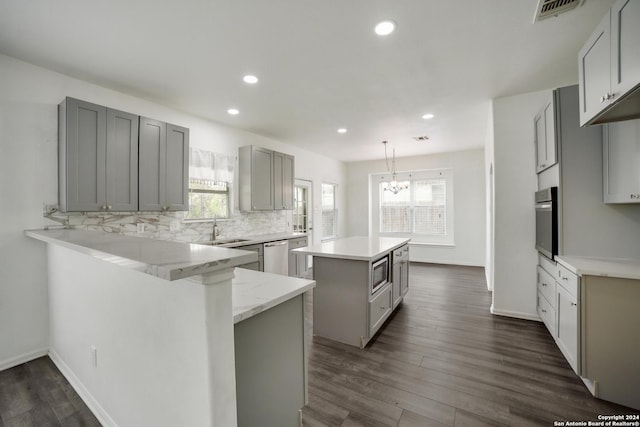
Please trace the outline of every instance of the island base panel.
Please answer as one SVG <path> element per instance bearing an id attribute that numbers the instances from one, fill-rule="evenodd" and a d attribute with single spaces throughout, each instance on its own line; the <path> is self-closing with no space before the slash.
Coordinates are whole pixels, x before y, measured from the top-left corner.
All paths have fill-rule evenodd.
<path id="1" fill-rule="evenodd" d="M 314 277 L 316 284 L 313 293 L 313 334 L 354 346 L 363 347 L 368 341 L 368 327 L 367 312 L 368 302 L 369 262 L 365 261 L 322 257 L 314 256 Z"/>
<path id="2" fill-rule="evenodd" d="M 583 376 L 596 382 L 595 395 L 599 398 L 631 407 L 640 410 L 640 365 L 638 361 L 640 353 L 640 342 L 637 337 L 640 326 L 640 280 L 635 280 L 594 276 L 583 276 L 582 300 L 583 304 L 582 320 L 583 324 L 582 342 L 583 346 Z"/>
<path id="3" fill-rule="evenodd" d="M 306 373 L 304 346 L 304 300 L 302 294 L 248 319 L 235 324 L 235 354 L 238 427 L 264 426 L 299 427 L 299 411 L 305 405 Z"/>

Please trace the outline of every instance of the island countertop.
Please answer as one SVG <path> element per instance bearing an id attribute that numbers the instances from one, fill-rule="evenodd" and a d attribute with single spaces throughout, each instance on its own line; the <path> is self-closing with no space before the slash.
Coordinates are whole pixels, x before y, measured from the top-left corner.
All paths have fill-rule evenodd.
<path id="1" fill-rule="evenodd" d="M 379 237 L 367 237 L 356 236 L 347 238 L 334 240 L 302 248 L 292 250 L 292 252 L 322 257 L 359 260 L 372 261 L 379 257 L 408 243 L 411 239 L 405 238 Z"/>
<path id="2" fill-rule="evenodd" d="M 280 304 L 315 287 L 316 281 L 262 272 L 236 267 L 232 281 L 232 295 L 234 324 L 245 320 Z"/>
<path id="3" fill-rule="evenodd" d="M 257 261 L 258 255 L 254 252 L 228 248 L 212 247 L 201 245 L 119 235 L 114 233 L 69 229 L 51 229 L 49 230 L 28 230 L 24 233 L 31 238 L 59 245 L 89 255 L 107 262 L 146 273 L 169 281 L 200 275 Z"/>

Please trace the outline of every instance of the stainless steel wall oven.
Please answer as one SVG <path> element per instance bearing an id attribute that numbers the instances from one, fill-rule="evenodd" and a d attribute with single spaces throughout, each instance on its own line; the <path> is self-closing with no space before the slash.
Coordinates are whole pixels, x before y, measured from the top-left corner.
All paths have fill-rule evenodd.
<path id="1" fill-rule="evenodd" d="M 558 187 L 551 187 L 535 192 L 536 237 L 535 246 L 537 250 L 552 260 L 558 253 Z"/>

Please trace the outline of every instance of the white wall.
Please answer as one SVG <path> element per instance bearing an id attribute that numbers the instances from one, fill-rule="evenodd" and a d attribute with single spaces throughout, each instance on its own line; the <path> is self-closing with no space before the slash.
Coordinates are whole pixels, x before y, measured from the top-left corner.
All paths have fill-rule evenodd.
<path id="1" fill-rule="evenodd" d="M 411 261 L 483 266 L 485 262 L 485 214 L 484 159 L 484 149 L 472 150 L 402 158 L 396 158 L 396 170 L 401 171 L 437 169 L 453 169 L 454 185 L 454 225 L 455 247 L 422 246 L 411 246 Z M 347 232 L 349 236 L 367 236 L 369 232 L 369 174 L 386 172 L 386 165 L 384 160 L 377 161 L 353 162 L 347 163 L 347 178 L 348 182 L 347 197 L 349 204 L 347 215 Z"/>
<path id="2" fill-rule="evenodd" d="M 537 179 L 535 171 L 535 159 L 533 125 L 533 118 L 549 95 L 549 90 L 493 100 L 494 159 L 494 231 L 493 290 L 492 313 L 532 319 L 538 319 L 536 312 L 536 275 L 537 253 L 535 246 L 535 229 L 534 194 L 537 189 Z"/>
<path id="3" fill-rule="evenodd" d="M 238 146 L 254 144 L 296 155 L 296 177 L 313 180 L 315 205 L 314 221 L 320 225 L 320 185 L 324 179 L 338 184 L 338 201 L 346 208 L 345 189 L 346 167 L 343 163 L 267 138 L 221 125 L 151 102 L 98 86 L 0 55 L 0 129 L 2 136 L 0 149 L 0 370 L 45 353 L 48 347 L 47 318 L 46 256 L 43 245 L 23 236 L 23 229 L 43 228 L 42 203 L 57 204 L 57 105 L 66 95 L 184 126 L 190 128 L 191 145 L 219 152 L 235 154 Z M 344 236 L 345 212 L 344 208 L 339 219 L 340 234 Z"/>
<path id="4" fill-rule="evenodd" d="M 187 279 L 171 282 L 143 273 L 126 268 L 53 244 L 48 244 L 51 323 L 50 328 L 52 357 L 103 424 L 114 426 L 205 425 L 212 421 L 208 371 L 210 354 L 207 349 L 207 334 L 205 286 Z M 97 366 L 93 360 L 92 345 L 97 351 Z"/>

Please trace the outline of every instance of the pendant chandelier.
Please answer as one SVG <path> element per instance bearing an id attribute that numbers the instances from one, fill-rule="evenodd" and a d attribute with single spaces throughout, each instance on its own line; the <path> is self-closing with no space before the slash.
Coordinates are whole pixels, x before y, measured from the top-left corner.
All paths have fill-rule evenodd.
<path id="1" fill-rule="evenodd" d="M 393 150 L 391 168 L 390 170 L 387 153 L 387 141 L 382 141 L 385 151 L 385 159 L 387 170 L 391 173 L 392 177 L 391 182 L 384 182 L 382 185 L 384 191 L 389 191 L 394 194 L 397 194 L 404 189 L 406 189 L 410 186 L 408 181 L 398 182 L 397 180 L 395 166 L 395 147 Z"/>

